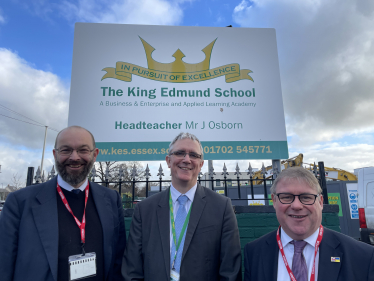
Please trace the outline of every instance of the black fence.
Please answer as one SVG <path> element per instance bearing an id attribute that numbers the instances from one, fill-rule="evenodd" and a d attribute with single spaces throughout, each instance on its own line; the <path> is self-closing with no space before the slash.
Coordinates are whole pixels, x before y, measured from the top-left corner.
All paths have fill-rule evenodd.
<path id="1" fill-rule="evenodd" d="M 221 174 L 217 176 L 213 167 L 204 176 L 201 172 L 198 176 L 198 183 L 217 192 L 229 197 L 233 200 L 233 205 L 247 205 L 245 200 L 263 200 L 267 201 L 271 200 L 270 195 L 270 188 L 278 173 L 276 166 L 272 170 L 272 174 L 269 176 L 265 167 L 263 165 L 260 171 L 255 171 L 250 166 L 243 176 L 237 164 L 235 172 L 228 173 L 225 164 Z M 151 180 L 151 176 L 148 164 L 142 176 L 146 180 L 139 180 L 138 169 L 134 166 L 125 180 L 125 175 L 123 170 L 119 169 L 114 173 L 109 173 L 109 169 L 105 172 L 104 181 L 95 181 L 98 176 L 94 167 L 89 176 L 89 180 L 118 191 L 121 195 L 125 208 L 131 208 L 133 204 L 147 197 L 159 192 L 167 188 L 171 185 L 171 180 L 165 179 L 161 164 L 157 174 L 158 179 Z M 28 185 L 36 184 L 44 182 L 54 177 L 56 173 L 53 166 L 47 177 L 41 173 L 39 167 L 34 178 L 34 168 L 29 166 L 27 177 L 27 181 Z M 328 204 L 328 200 L 324 167 L 323 162 L 319 162 L 319 170 L 314 164 L 314 170 L 309 169 L 318 179 L 322 188 L 325 204 Z M 261 198 L 255 196 L 261 193 Z"/>

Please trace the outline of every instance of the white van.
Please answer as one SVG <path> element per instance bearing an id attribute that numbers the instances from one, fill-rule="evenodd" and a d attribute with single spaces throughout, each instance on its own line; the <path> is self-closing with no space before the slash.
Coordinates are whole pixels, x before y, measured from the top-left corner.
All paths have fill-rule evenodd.
<path id="1" fill-rule="evenodd" d="M 366 243 L 374 245 L 374 167 L 370 167 L 366 168 L 362 168 L 358 170 L 358 200 L 359 216 L 360 232 L 361 240 Z"/>

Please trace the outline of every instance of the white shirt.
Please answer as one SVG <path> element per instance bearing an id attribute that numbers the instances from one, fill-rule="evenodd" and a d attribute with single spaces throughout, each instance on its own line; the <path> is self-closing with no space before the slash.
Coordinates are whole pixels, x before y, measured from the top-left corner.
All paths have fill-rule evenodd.
<path id="1" fill-rule="evenodd" d="M 303 240 L 307 242 L 307 244 L 303 250 L 303 254 L 305 258 L 308 271 L 308 280 L 310 280 L 314 261 L 315 244 L 318 237 L 319 227 L 312 235 Z M 284 250 L 285 255 L 288 263 L 292 271 L 292 263 L 294 252 L 294 245 L 289 243 L 294 240 L 288 236 L 285 231 L 281 227 L 281 240 Z M 291 280 L 285 265 L 280 251 L 279 250 L 278 261 L 278 271 L 277 280 L 285 281 L 289 281 Z M 318 277 L 319 253 L 319 248 L 316 255 L 315 268 L 315 280 L 310 281 L 317 281 Z"/>
<path id="2" fill-rule="evenodd" d="M 60 187 L 68 191 L 72 191 L 74 188 L 75 190 L 75 188 L 71 186 L 71 185 L 64 181 L 60 175 L 58 175 L 57 180 L 58 183 Z M 82 191 L 84 191 L 88 183 L 88 179 L 84 180 L 86 181 L 78 188 Z"/>
<path id="3" fill-rule="evenodd" d="M 173 205 L 173 209 L 174 221 L 180 205 L 178 201 L 177 200 L 182 194 L 171 185 L 170 189 Z M 196 192 L 197 186 L 197 182 L 191 189 L 184 194 L 184 195 L 188 197 L 188 199 L 185 205 L 186 211 L 188 213 L 193 201 Z M 173 237 L 172 231 L 171 220 L 170 221 L 170 252 L 171 252 Z"/>

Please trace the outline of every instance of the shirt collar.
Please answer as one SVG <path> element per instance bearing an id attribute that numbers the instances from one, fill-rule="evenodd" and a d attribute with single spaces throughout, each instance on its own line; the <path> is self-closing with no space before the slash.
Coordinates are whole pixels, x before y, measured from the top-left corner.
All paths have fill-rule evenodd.
<path id="1" fill-rule="evenodd" d="M 65 181 L 64 181 L 60 175 L 58 175 L 57 180 L 58 183 L 60 187 L 68 191 L 71 191 L 76 188 L 73 187 Z M 88 179 L 84 180 L 86 181 L 78 188 L 82 191 L 84 191 L 88 183 Z"/>
<path id="2" fill-rule="evenodd" d="M 319 227 L 312 235 L 305 239 L 303 240 L 305 241 L 310 245 L 314 247 L 315 247 L 318 236 L 319 231 Z"/>
<path id="3" fill-rule="evenodd" d="M 173 187 L 172 183 L 170 189 L 173 205 L 181 194 L 182 196 L 182 193 L 181 193 Z M 191 189 L 184 194 L 184 196 L 185 194 L 192 203 L 196 192 L 197 186 L 197 182 Z"/>
<path id="4" fill-rule="evenodd" d="M 313 234 L 303 240 L 305 241 L 310 245 L 313 247 L 315 247 L 316 241 L 318 237 L 319 227 Z M 284 247 L 288 245 L 293 239 L 287 235 L 287 233 L 281 227 L 281 240 L 282 244 Z"/>

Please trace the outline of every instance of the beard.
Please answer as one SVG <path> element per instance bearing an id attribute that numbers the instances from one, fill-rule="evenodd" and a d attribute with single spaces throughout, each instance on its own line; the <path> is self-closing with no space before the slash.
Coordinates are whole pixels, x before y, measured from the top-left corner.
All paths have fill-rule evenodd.
<path id="1" fill-rule="evenodd" d="M 94 160 L 93 158 L 88 162 L 83 160 L 79 161 L 69 161 L 69 159 L 68 159 L 61 163 L 56 159 L 55 158 L 56 169 L 58 173 L 62 178 L 63 180 L 72 186 L 76 186 L 86 180 L 94 164 Z M 66 166 L 68 164 L 77 165 L 81 164 L 84 165 L 82 171 L 72 172 L 68 173 Z"/>

